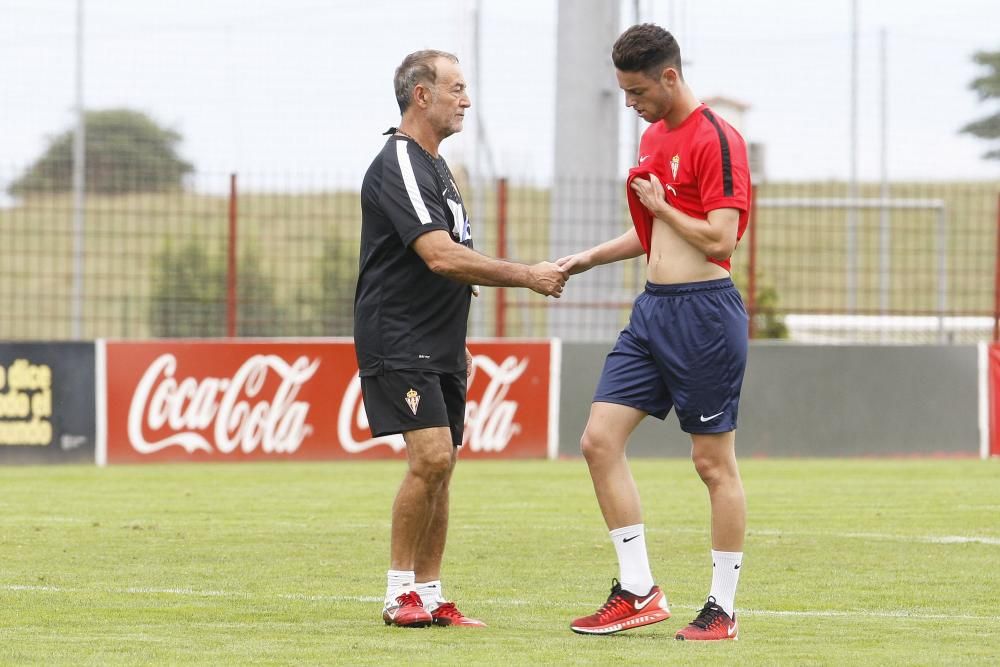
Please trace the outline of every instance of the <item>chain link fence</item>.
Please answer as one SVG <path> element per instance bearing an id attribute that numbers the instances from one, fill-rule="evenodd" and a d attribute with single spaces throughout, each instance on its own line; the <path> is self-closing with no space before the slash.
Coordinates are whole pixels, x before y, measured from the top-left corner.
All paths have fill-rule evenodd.
<path id="1" fill-rule="evenodd" d="M 86 338 L 333 336 L 351 336 L 360 225 L 359 195 L 355 188 L 304 176 L 195 173 L 185 175 L 182 187 L 151 192 L 140 186 L 87 194 L 79 210 L 71 194 L 43 184 L 0 201 L 0 340 Z M 999 182 L 893 183 L 886 197 L 877 184 L 863 186 L 857 198 L 848 199 L 845 183 L 768 183 L 756 188 L 753 223 L 734 256 L 734 277 L 753 316 L 754 336 L 794 341 L 840 343 L 966 343 L 993 338 L 997 312 L 996 274 Z M 645 280 L 642 257 L 615 269 L 600 266 L 591 272 L 605 298 L 548 300 L 526 290 L 489 288 L 474 302 L 470 333 L 476 336 L 536 337 L 550 335 L 549 321 L 557 308 L 577 340 L 612 340 L 618 331 L 608 320 L 625 325 L 634 295 L 641 291 Z M 484 253 L 529 263 L 550 259 L 551 188 L 506 181 L 479 189 L 463 186 L 473 214 L 475 246 Z M 615 202 L 599 202 L 621 213 L 598 230 L 578 229 L 580 239 L 611 238 L 629 227 L 621 185 Z M 24 170 L 0 170 L 0 182 L 14 183 Z M 580 182 L 574 192 L 605 192 Z"/>

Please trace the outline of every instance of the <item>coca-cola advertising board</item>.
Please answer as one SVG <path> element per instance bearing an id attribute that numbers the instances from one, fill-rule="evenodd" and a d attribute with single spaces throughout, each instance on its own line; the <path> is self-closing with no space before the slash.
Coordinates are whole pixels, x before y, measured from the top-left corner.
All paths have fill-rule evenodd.
<path id="1" fill-rule="evenodd" d="M 402 435 L 372 438 L 362 400 L 353 341 L 325 339 L 308 341 L 199 341 L 98 342 L 99 419 L 96 456 L 98 464 L 179 461 L 311 460 L 405 458 Z M 475 362 L 467 397 L 465 438 L 461 458 L 554 458 L 557 453 L 559 340 L 515 341 L 469 341 Z"/>

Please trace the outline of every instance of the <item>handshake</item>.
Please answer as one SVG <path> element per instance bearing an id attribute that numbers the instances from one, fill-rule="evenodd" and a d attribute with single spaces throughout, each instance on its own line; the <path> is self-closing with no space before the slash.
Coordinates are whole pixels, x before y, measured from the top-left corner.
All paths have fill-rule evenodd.
<path id="1" fill-rule="evenodd" d="M 560 297 L 566 283 L 571 275 L 584 271 L 590 268 L 584 253 L 578 253 L 560 258 L 554 262 L 541 262 L 528 267 L 529 281 L 526 286 L 536 292 L 545 296 Z"/>

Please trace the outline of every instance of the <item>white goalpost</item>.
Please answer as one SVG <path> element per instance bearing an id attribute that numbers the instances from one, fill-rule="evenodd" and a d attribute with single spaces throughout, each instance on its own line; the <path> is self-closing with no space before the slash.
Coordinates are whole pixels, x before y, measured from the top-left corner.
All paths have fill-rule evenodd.
<path id="1" fill-rule="evenodd" d="M 948 328 L 965 326 L 970 323 L 949 322 L 957 318 L 946 318 L 948 303 L 948 226 L 946 205 L 943 199 L 896 198 L 814 197 L 765 198 L 755 199 L 754 206 L 760 209 L 834 209 L 847 211 L 845 261 L 845 283 L 847 287 L 847 314 L 835 316 L 823 315 L 793 316 L 789 318 L 805 318 L 802 323 L 826 324 L 829 328 L 839 323 L 843 329 L 849 326 L 861 329 L 885 326 L 890 318 L 891 258 L 892 236 L 889 212 L 896 210 L 931 211 L 935 215 L 934 246 L 936 278 L 935 316 L 906 317 L 902 328 L 911 330 L 915 327 L 926 330 L 930 319 L 936 328 L 938 340 L 945 343 Z M 879 298 L 880 312 L 878 316 L 858 315 L 854 312 L 857 303 L 858 273 L 857 217 L 854 212 L 879 209 L 882 213 L 879 224 Z"/>

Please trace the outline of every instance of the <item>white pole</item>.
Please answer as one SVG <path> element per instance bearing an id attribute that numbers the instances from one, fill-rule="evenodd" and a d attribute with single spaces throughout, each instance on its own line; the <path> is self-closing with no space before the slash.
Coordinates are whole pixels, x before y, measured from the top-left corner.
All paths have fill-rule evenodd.
<path id="1" fill-rule="evenodd" d="M 477 193 L 476 201 L 477 205 L 476 215 L 481 219 L 485 219 L 485 190 L 487 178 L 494 179 L 496 175 L 496 171 L 492 153 L 486 133 L 482 111 L 484 105 L 481 100 L 479 104 L 473 104 L 475 123 L 474 143 L 475 147 L 474 165 Z M 474 57 L 473 76 L 478 92 L 477 96 L 482 100 L 484 88 L 482 84 L 480 63 L 481 59 L 481 40 L 482 0 L 475 0 L 473 28 L 473 49 Z"/>
<path id="2" fill-rule="evenodd" d="M 76 79 L 75 83 L 76 107 L 76 123 L 73 146 L 73 172 L 72 177 L 73 199 L 73 211 L 72 226 L 73 232 L 72 265 L 71 321 L 71 337 L 79 340 L 82 336 L 83 303 L 84 289 L 84 232 L 85 220 L 84 216 L 85 196 L 85 115 L 83 95 L 84 87 L 83 58 L 84 0 L 77 0 L 76 33 Z"/>
<path id="3" fill-rule="evenodd" d="M 947 343 L 944 327 L 944 320 L 947 308 L 947 294 L 948 288 L 947 267 L 948 234 L 946 209 L 942 206 L 938 211 L 936 248 L 938 256 L 938 294 L 937 303 L 939 326 L 939 343 Z"/>
<path id="4" fill-rule="evenodd" d="M 635 163 L 638 158 L 639 146 L 641 136 L 640 117 L 633 113 L 633 138 L 633 142 L 631 160 L 628 164 L 629 167 Z M 639 24 L 641 20 L 640 4 L 640 0 L 634 0 L 633 7 L 634 23 Z M 667 29 L 672 31 L 672 25 Z"/>
<path id="5" fill-rule="evenodd" d="M 880 111 L 881 117 L 880 140 L 880 198 L 884 201 L 888 201 L 890 194 L 887 159 L 888 145 L 888 118 L 887 103 L 888 97 L 887 88 L 888 84 L 887 67 L 887 36 L 886 29 L 882 27 L 879 34 L 880 84 Z M 880 210 L 880 311 L 882 315 L 887 315 L 890 308 L 891 260 L 891 222 L 890 211 L 886 206 Z"/>
<path id="6" fill-rule="evenodd" d="M 858 108 L 858 15 L 857 0 L 851 0 L 850 78 L 850 126 L 849 157 L 850 165 L 848 195 L 848 199 L 857 199 L 859 195 L 857 178 Z M 853 314 L 857 306 L 857 235 L 858 217 L 856 208 L 849 208 L 847 212 L 846 249 L 846 264 L 847 312 Z"/>

